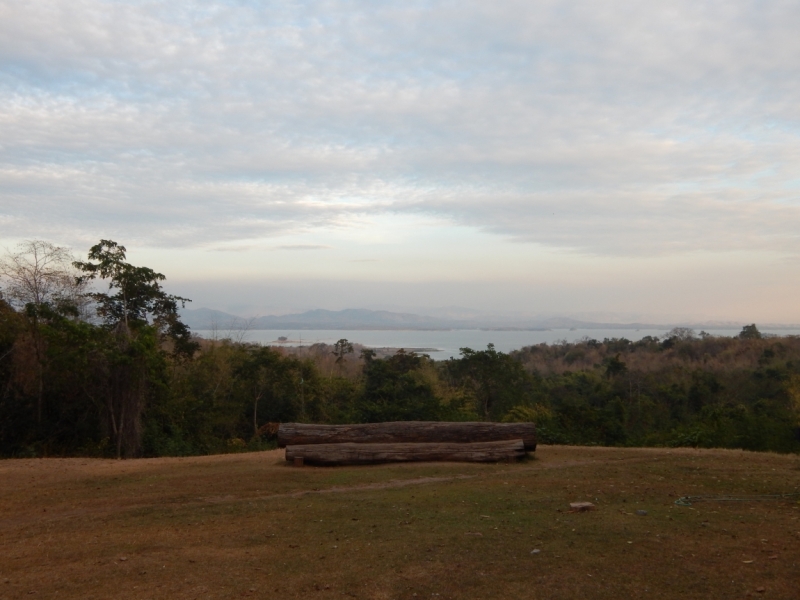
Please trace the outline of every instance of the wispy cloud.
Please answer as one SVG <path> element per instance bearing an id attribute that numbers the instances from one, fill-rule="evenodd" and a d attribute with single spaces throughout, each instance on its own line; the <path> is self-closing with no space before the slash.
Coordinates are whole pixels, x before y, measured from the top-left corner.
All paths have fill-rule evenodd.
<path id="1" fill-rule="evenodd" d="M 758 3 L 745 0 L 656 4 L 617 0 L 606 2 L 339 2 L 116 2 L 100 0 L 0 0 L 0 236 L 51 237 L 83 244 L 111 234 L 132 243 L 181 247 L 234 247 L 236 240 L 268 239 L 326 228 L 346 228 L 353 219 L 386 214 L 417 214 L 481 229 L 510 239 L 599 255 L 660 255 L 701 250 L 777 249 L 800 253 L 800 16 L 797 2 Z M 312 244 L 289 245 L 282 250 L 323 249 Z"/>
<path id="2" fill-rule="evenodd" d="M 307 244 L 292 244 L 290 245 L 283 245 L 275 246 L 276 250 L 303 251 L 314 250 L 327 250 L 333 247 L 325 245 Z"/>

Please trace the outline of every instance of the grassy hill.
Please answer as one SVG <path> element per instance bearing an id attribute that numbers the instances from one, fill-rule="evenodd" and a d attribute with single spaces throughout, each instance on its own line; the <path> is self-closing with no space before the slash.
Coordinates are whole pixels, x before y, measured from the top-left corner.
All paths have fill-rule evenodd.
<path id="1" fill-rule="evenodd" d="M 295 468 L 284 465 L 281 451 L 217 456 L 120 461 L 81 459 L 30 459 L 0 461 L 0 598 L 361 598 L 365 599 L 416 598 L 734 598 L 739 597 L 796 598 L 800 550 L 800 497 L 776 501 L 725 502 L 701 501 L 684 507 L 673 504 L 680 496 L 800 493 L 800 456 L 725 450 L 583 448 L 541 445 L 534 458 L 519 464 L 428 464 L 341 468 Z M 589 500 L 598 508 L 588 513 L 569 513 L 569 502 Z"/>

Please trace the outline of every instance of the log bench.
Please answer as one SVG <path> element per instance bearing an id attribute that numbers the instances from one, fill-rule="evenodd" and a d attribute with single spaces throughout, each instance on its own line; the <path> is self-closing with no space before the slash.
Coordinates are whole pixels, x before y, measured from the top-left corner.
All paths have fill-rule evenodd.
<path id="1" fill-rule="evenodd" d="M 278 429 L 278 447 L 305 445 L 348 443 L 363 444 L 430 443 L 468 443 L 522 440 L 525 451 L 536 451 L 536 429 L 534 423 L 449 422 L 410 421 L 341 425 L 302 424 L 298 423 L 281 423 Z"/>
<path id="2" fill-rule="evenodd" d="M 286 446 L 286 461 L 293 464 L 329 465 L 359 465 L 398 462 L 447 461 L 464 462 L 490 462 L 513 461 L 522 459 L 526 455 L 524 443 L 521 439 L 484 442 L 461 443 L 451 442 L 425 443 L 355 443 L 351 442 L 323 444 L 293 445 Z"/>

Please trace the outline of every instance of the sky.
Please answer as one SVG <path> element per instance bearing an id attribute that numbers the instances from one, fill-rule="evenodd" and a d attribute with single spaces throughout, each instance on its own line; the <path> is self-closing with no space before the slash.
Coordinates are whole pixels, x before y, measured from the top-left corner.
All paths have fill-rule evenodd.
<path id="1" fill-rule="evenodd" d="M 314 308 L 575 316 L 602 320 L 800 322 L 800 4 L 795 1 L 677 0 L 669 2 L 597 1 L 245 1 L 0 0 L 0 247 L 11 249 L 21 240 L 42 239 L 70 247 L 81 256 L 101 238 L 125 244 L 130 261 L 165 273 L 169 290 L 202 305 L 246 316 L 290 313 Z"/>

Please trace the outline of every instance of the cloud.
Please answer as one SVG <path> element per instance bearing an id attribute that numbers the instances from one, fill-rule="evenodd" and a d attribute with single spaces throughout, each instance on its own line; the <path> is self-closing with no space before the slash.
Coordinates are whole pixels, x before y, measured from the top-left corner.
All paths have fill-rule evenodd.
<path id="1" fill-rule="evenodd" d="M 414 214 L 482 230 L 513 240 L 598 255 L 660 255 L 689 252 L 765 249 L 800 254 L 800 104 L 800 6 L 791 2 L 673 2 L 662 6 L 622 0 L 607 2 L 413 2 L 400 4 L 363 2 L 155 2 L 0 0 L 0 236 L 45 237 L 86 245 L 102 235 L 145 245 L 217 248 L 243 240 L 263 240 L 327 228 L 346 229 L 359 220 L 385 214 Z"/>
<path id="2" fill-rule="evenodd" d="M 324 250 L 331 249 L 331 246 L 314 244 L 294 244 L 290 245 L 280 245 L 275 247 L 276 250 L 304 251 L 309 250 Z"/>

